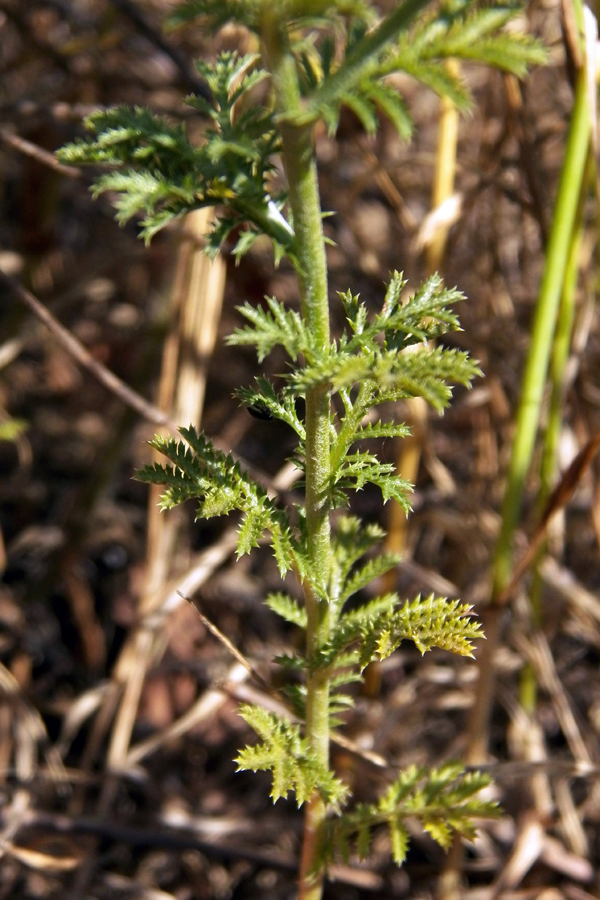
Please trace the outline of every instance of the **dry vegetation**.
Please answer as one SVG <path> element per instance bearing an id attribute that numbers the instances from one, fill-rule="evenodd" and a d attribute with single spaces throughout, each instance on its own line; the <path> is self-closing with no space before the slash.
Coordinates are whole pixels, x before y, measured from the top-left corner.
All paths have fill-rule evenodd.
<path id="1" fill-rule="evenodd" d="M 274 294 L 294 305 L 294 279 L 286 266 L 274 272 L 270 252 L 258 243 L 238 269 L 229 258 L 211 265 L 201 253 L 202 221 L 192 217 L 144 249 L 132 227 L 117 229 L 107 199 L 91 202 L 88 175 L 58 168 L 48 153 L 78 133 L 82 113 L 115 103 L 146 104 L 198 127 L 179 97 L 195 85 L 190 59 L 215 51 L 194 28 L 161 37 L 167 0 L 0 0 L 0 160 L 2 193 L 0 266 L 30 290 L 87 350 L 87 371 L 6 284 L 0 305 L 0 428 L 11 416 L 27 424 L 14 442 L 0 441 L 0 798 L 0 898 L 285 898 L 293 896 L 300 822 L 293 803 L 270 805 L 266 779 L 235 773 L 232 759 L 250 734 L 235 710 L 239 700 L 265 695 L 176 592 L 195 594 L 205 615 L 272 681 L 278 676 L 270 661 L 290 639 L 260 599 L 279 584 L 275 564 L 265 550 L 234 563 L 230 523 L 192 524 L 191 514 L 160 516 L 145 487 L 131 480 L 132 470 L 149 456 L 144 446 L 161 421 L 195 422 L 280 487 L 293 490 L 289 470 L 280 470 L 292 445 L 283 424 L 254 420 L 230 395 L 256 375 L 253 356 L 221 342 L 238 322 L 234 305 Z M 532 3 L 529 26 L 551 46 L 551 62 L 520 87 L 495 72 L 467 71 L 477 107 L 460 125 L 457 184 L 460 206 L 450 232 L 442 268 L 446 280 L 467 293 L 458 342 L 480 359 L 485 375 L 470 394 L 459 390 L 447 415 L 428 418 L 403 563 L 394 574 L 399 592 L 438 591 L 483 606 L 487 599 L 514 414 L 572 99 L 556 2 Z M 596 466 L 590 465 L 567 508 L 554 521 L 543 566 L 545 625 L 538 631 L 530 625 L 526 579 L 505 614 L 487 760 L 505 812 L 464 855 L 462 898 L 585 899 L 598 896 L 600 677 L 600 516 Z M 332 289 L 358 288 L 364 298 L 378 300 L 390 269 L 403 269 L 413 284 L 425 274 L 422 225 L 429 208 L 440 104 L 434 95 L 403 83 L 417 126 L 413 143 L 402 146 L 390 128 L 367 140 L 351 116 L 343 117 L 337 142 L 322 134 L 318 143 L 324 205 L 339 211 L 329 222 Z M 370 676 L 343 731 L 361 753 L 335 746 L 334 761 L 360 798 L 388 777 L 380 759 L 395 767 L 462 756 L 478 664 L 435 652 L 424 659 L 407 643 Z M 563 467 L 598 429 L 600 335 L 595 303 L 596 206 L 590 195 L 561 447 Z M 369 866 L 339 866 L 327 898 L 434 897 L 445 860 L 433 843 L 417 833 L 404 869 L 393 869 L 383 840 Z M 518 681 L 526 660 L 534 666 L 541 687 L 534 723 L 518 707 Z M 523 553 L 535 526 L 536 475 L 530 478 L 517 553 Z M 135 410 L 122 391 L 101 384 L 104 366 L 151 402 Z M 366 490 L 359 500 L 362 514 L 381 521 L 379 495 Z M 227 31 L 221 41 L 234 47 L 242 36 Z"/>

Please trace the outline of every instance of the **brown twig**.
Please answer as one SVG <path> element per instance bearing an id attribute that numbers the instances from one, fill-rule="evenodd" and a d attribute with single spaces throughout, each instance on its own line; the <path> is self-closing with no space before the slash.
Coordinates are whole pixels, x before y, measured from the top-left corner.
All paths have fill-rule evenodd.
<path id="1" fill-rule="evenodd" d="M 253 679 L 261 688 L 269 693 L 273 693 L 273 689 L 269 684 L 257 671 L 252 664 L 214 623 L 202 613 L 195 601 L 178 590 L 177 594 L 189 604 L 192 608 L 201 622 L 226 649 L 233 658 L 242 665 Z M 276 696 L 280 699 L 279 695 Z"/>
<path id="2" fill-rule="evenodd" d="M 41 164 L 52 169 L 58 173 L 73 178 L 80 178 L 82 173 L 80 169 L 60 163 L 52 153 L 25 139 L 13 133 L 6 128 L 0 126 L 0 139 L 6 144 L 21 153 L 35 160 Z"/>
<path id="3" fill-rule="evenodd" d="M 280 854 L 274 855 L 258 852 L 249 848 L 228 846 L 201 839 L 192 834 L 166 829 L 138 828 L 101 818 L 77 817 L 26 810 L 21 816 L 19 825 L 47 830 L 62 834 L 86 834 L 141 847 L 157 847 L 174 850 L 196 849 L 211 857 L 224 860 L 239 859 L 246 859 L 260 865 L 291 871 L 295 871 L 296 863 L 294 859 L 285 858 Z"/>
<path id="4" fill-rule="evenodd" d="M 503 607 L 511 599 L 521 580 L 536 558 L 537 554 L 545 539 L 550 522 L 556 513 L 563 509 L 570 500 L 600 447 L 600 432 L 597 432 L 584 446 L 574 459 L 553 490 L 547 502 L 533 536 L 526 551 L 516 566 L 510 582 L 497 599 L 496 604 Z"/>
<path id="5" fill-rule="evenodd" d="M 100 818 L 72 817 L 66 815 L 25 810 L 20 817 L 20 825 L 61 834 L 95 835 L 100 838 L 139 847 L 157 847 L 174 851 L 198 850 L 210 858 L 226 861 L 242 859 L 263 867 L 292 872 L 297 871 L 297 861 L 280 853 L 273 854 L 252 849 L 248 847 L 227 845 L 206 840 L 188 832 L 164 828 L 139 828 Z M 383 880 L 379 874 L 368 868 L 356 868 L 346 865 L 334 865 L 330 867 L 330 876 L 335 880 L 367 890 L 382 890 Z"/>
<path id="6" fill-rule="evenodd" d="M 0 270 L 0 279 L 36 317 L 42 321 L 65 350 L 88 372 L 124 403 L 135 410 L 145 419 L 156 424 L 177 430 L 177 424 L 157 408 L 134 391 L 106 367 L 94 359 L 82 343 L 69 332 L 32 293 L 28 291 L 17 281 Z"/>
<path id="7" fill-rule="evenodd" d="M 65 350 L 88 372 L 120 400 L 148 421 L 177 433 L 179 427 L 176 421 L 144 398 L 93 357 L 80 341 L 72 335 L 34 295 L 28 291 L 16 280 L 0 270 L 0 283 L 4 283 L 39 320 L 43 322 Z M 241 463 L 256 480 L 276 495 L 288 491 L 300 473 L 296 470 L 295 476 L 290 473 L 289 467 L 284 467 L 286 477 L 282 480 L 274 480 L 227 448 L 223 448 L 219 439 L 213 439 L 215 447 L 230 453 L 233 459 Z"/>

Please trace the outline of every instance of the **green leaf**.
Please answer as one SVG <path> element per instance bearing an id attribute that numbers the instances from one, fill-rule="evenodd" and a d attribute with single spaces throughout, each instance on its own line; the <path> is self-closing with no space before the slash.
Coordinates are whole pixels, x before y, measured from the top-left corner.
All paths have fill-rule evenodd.
<path id="1" fill-rule="evenodd" d="M 279 149 L 279 135 L 271 110 L 256 102 L 249 103 L 234 117 L 231 108 L 268 75 L 257 67 L 257 55 L 240 56 L 234 53 L 221 53 L 213 63 L 199 63 L 198 68 L 208 83 L 213 97 L 212 105 L 202 97 L 190 96 L 188 104 L 208 115 L 211 121 L 199 146 L 191 145 L 182 125 L 175 126 L 146 109 L 121 107 L 92 114 L 86 121 L 86 126 L 94 135 L 90 140 L 77 142 L 59 150 L 59 158 L 72 164 L 98 164 L 115 170 L 96 179 L 94 194 L 109 191 L 116 194 L 117 219 L 122 223 L 136 215 L 143 214 L 143 233 L 147 240 L 170 221 L 187 212 L 207 205 L 226 209 L 226 226 L 214 228 L 209 237 L 209 250 L 213 254 L 233 227 L 250 225 L 250 233 L 267 234 L 273 242 L 276 252 L 293 253 L 293 231 L 278 208 L 283 198 L 270 196 L 266 188 L 266 179 L 274 164 L 274 158 Z M 249 249 L 251 236 L 240 238 L 235 251 L 238 257 Z"/>
<path id="2" fill-rule="evenodd" d="M 235 395 L 247 407 L 256 405 L 265 410 L 274 418 L 284 421 L 297 433 L 301 440 L 305 440 L 305 429 L 296 412 L 296 398 L 288 392 L 277 393 L 271 382 L 263 376 L 258 376 L 256 380 L 257 390 L 242 388 L 237 390 Z"/>
<path id="3" fill-rule="evenodd" d="M 393 463 L 380 463 L 375 456 L 366 452 L 358 452 L 351 454 L 347 454 L 344 460 L 332 473 L 333 486 L 337 487 L 345 492 L 350 489 L 357 491 L 362 490 L 367 483 L 372 483 L 381 489 L 384 502 L 392 497 L 400 503 L 406 512 L 410 512 L 410 504 L 406 496 L 413 491 L 413 486 L 405 480 L 392 474 L 395 468 Z"/>
<path id="4" fill-rule="evenodd" d="M 290 378 L 294 391 L 303 394 L 314 388 L 329 385 L 331 389 L 338 392 L 362 381 L 372 382 L 378 387 L 377 403 L 416 397 L 422 397 L 438 411 L 442 411 L 449 403 L 452 393 L 448 381 L 468 386 L 473 378 L 481 374 L 478 364 L 462 351 L 437 347 L 433 350 L 426 348 L 407 354 L 396 350 L 367 352 L 360 355 L 350 354 L 342 351 L 294 373 Z"/>
<path id="5" fill-rule="evenodd" d="M 288 595 L 279 592 L 268 595 L 264 602 L 272 610 L 287 621 L 303 629 L 306 629 L 307 620 L 305 608 L 301 606 Z"/>
<path id="6" fill-rule="evenodd" d="M 242 257 L 251 249 L 259 235 L 258 233 L 249 228 L 241 232 L 233 250 L 233 254 L 236 261 L 236 265 L 239 265 Z"/>
<path id="7" fill-rule="evenodd" d="M 158 435 L 150 444 L 171 462 L 172 466 L 155 463 L 140 470 L 136 476 L 139 481 L 167 486 L 161 498 L 161 507 L 167 509 L 192 498 L 198 501 L 197 518 L 208 518 L 239 510 L 242 514 L 238 537 L 238 557 L 257 545 L 265 530 L 269 531 L 280 571 L 284 574 L 295 563 L 290 524 L 285 513 L 276 506 L 263 488 L 252 480 L 231 457 L 216 449 L 203 434 L 199 434 L 191 427 L 179 429 L 186 443 Z"/>
<path id="8" fill-rule="evenodd" d="M 285 796 L 291 791 L 295 792 L 298 806 L 302 805 L 317 790 L 326 802 L 335 806 L 342 802 L 347 792 L 346 787 L 309 751 L 307 741 L 301 737 L 298 726 L 257 706 L 243 705 L 239 713 L 257 733 L 262 740 L 258 745 L 242 750 L 235 761 L 239 771 L 248 769 L 257 770 L 271 770 L 273 779 L 271 795 L 274 801 Z"/>
<path id="9" fill-rule="evenodd" d="M 357 94 L 347 93 L 342 96 L 342 101 L 357 117 L 368 134 L 374 134 L 378 128 L 378 122 L 377 111 L 375 106 L 368 96 Z"/>
<path id="10" fill-rule="evenodd" d="M 402 423 L 397 424 L 392 422 L 388 423 L 376 422 L 378 423 L 368 423 L 356 430 L 353 443 L 360 440 L 380 438 L 404 438 L 411 435 L 411 431 L 410 427 Z"/>
<path id="11" fill-rule="evenodd" d="M 28 428 L 29 424 L 26 420 L 13 418 L 9 418 L 3 421 L 0 421 L 0 441 L 4 441 L 13 442 L 17 440 L 19 436 L 25 432 Z"/>
<path id="12" fill-rule="evenodd" d="M 351 569 L 355 562 L 368 552 L 382 540 L 386 533 L 375 523 L 364 526 L 357 517 L 345 515 L 340 517 L 337 522 L 337 528 L 332 540 L 333 546 L 333 556 L 336 568 L 339 574 L 340 584 L 346 580 Z"/>
<path id="13" fill-rule="evenodd" d="M 351 596 L 369 585 L 375 579 L 385 574 L 397 565 L 400 562 L 401 556 L 393 554 L 383 554 L 369 561 L 351 575 L 344 584 L 340 598 L 340 603 L 342 603 Z"/>
<path id="14" fill-rule="evenodd" d="M 301 353 L 310 355 L 313 342 L 305 324 L 297 311 L 287 309 L 274 298 L 265 298 L 268 309 L 254 307 L 247 303 L 236 309 L 252 324 L 234 332 L 227 340 L 228 345 L 256 345 L 259 363 L 270 353 L 275 346 L 282 345 L 294 362 Z"/>
<path id="15" fill-rule="evenodd" d="M 491 783 L 488 775 L 478 772 L 466 773 L 461 764 L 452 762 L 432 770 L 422 767 L 411 766 L 404 770 L 378 801 L 372 804 L 358 804 L 354 809 L 326 822 L 324 838 L 324 861 L 331 862 L 339 855 L 348 858 L 350 842 L 355 839 L 360 856 L 367 856 L 375 829 L 385 827 L 389 829 L 394 861 L 400 866 L 406 857 L 408 838 L 407 819 L 416 820 L 444 849 L 448 848 L 453 832 L 473 839 L 476 819 L 497 817 L 498 805 L 476 796 Z"/>
<path id="16" fill-rule="evenodd" d="M 391 817 L 388 821 L 389 826 L 392 852 L 392 857 L 394 861 L 398 866 L 402 865 L 406 857 L 409 839 L 409 835 L 405 826 L 395 817 Z"/>
<path id="17" fill-rule="evenodd" d="M 397 91 L 391 86 L 382 81 L 369 80 L 361 84 L 361 90 L 380 110 L 389 120 L 396 130 L 400 138 L 408 141 L 413 131 L 413 124 L 405 104 Z"/>
<path id="18" fill-rule="evenodd" d="M 272 524 L 272 520 L 270 510 L 263 508 L 248 511 L 244 517 L 238 531 L 238 536 L 237 555 L 238 559 L 243 555 L 249 553 L 253 547 L 257 547 L 263 534 Z"/>
<path id="19" fill-rule="evenodd" d="M 407 602 L 402 608 L 384 613 L 364 626 L 360 649 L 360 664 L 362 668 L 375 659 L 383 659 L 391 655 L 404 639 L 409 639 L 413 641 L 422 654 L 435 647 L 451 651 L 463 656 L 473 657 L 473 641 L 483 637 L 480 624 L 469 617 L 472 607 L 455 599 L 436 597 L 432 594 L 424 600 L 420 595 L 413 602 Z"/>

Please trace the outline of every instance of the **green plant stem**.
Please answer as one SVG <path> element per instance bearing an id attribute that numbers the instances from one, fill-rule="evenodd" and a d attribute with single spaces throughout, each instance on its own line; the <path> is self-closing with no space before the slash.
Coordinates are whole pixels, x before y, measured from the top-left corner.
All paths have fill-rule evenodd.
<path id="1" fill-rule="evenodd" d="M 294 245 L 302 315 L 310 330 L 317 349 L 327 351 L 330 339 L 327 268 L 312 126 L 292 124 L 291 120 L 302 108 L 295 62 L 275 10 L 273 16 L 264 23 L 263 37 L 273 77 L 277 109 L 281 113 L 280 128 L 295 236 Z M 304 585 L 307 620 L 307 655 L 309 660 L 330 634 L 330 605 L 326 597 L 331 561 L 330 502 L 330 397 L 325 387 L 308 391 L 306 398 L 306 511 L 309 569 Z M 325 803 L 316 793 L 307 804 L 300 876 L 300 900 L 320 900 L 325 872 L 317 864 L 321 833 L 326 814 Z M 326 673 L 318 669 L 307 676 L 306 735 L 311 749 L 325 766 L 329 766 L 329 681 Z"/>
<path id="2" fill-rule="evenodd" d="M 514 533 L 518 522 L 525 479 L 531 461 L 539 420 L 559 302 L 564 281 L 569 249 L 584 172 L 590 132 L 590 113 L 587 96 L 586 74 L 583 68 L 578 74 L 573 108 L 565 156 L 555 205 L 552 228 L 547 249 L 544 273 L 534 319 L 530 348 L 525 370 L 502 514 L 502 524 L 493 569 L 493 600 L 500 596 L 510 579 L 512 568 L 512 548 Z"/>
<path id="3" fill-rule="evenodd" d="M 524 483 L 531 460 L 540 414 L 559 302 L 564 281 L 568 254 L 584 172 L 590 134 L 590 117 L 585 73 L 583 68 L 578 74 L 567 145 L 555 205 L 552 228 L 546 254 L 545 267 L 533 324 L 531 344 L 525 371 L 506 490 L 502 511 L 502 524 L 493 567 L 492 603 L 482 615 L 483 628 L 487 639 L 479 651 L 476 695 L 469 720 L 466 758 L 469 764 L 478 764 L 486 759 L 490 711 L 494 692 L 494 660 L 500 641 L 503 611 L 497 601 L 510 581 L 513 565 L 512 544 L 519 516 Z"/>
<path id="4" fill-rule="evenodd" d="M 536 505 L 538 517 L 542 514 L 554 485 L 557 468 L 558 448 L 563 418 L 565 375 L 569 354 L 575 310 L 576 287 L 580 268 L 580 259 L 585 220 L 585 209 L 588 187 L 593 174 L 593 160 L 589 151 L 587 169 L 581 187 L 575 222 L 570 241 L 550 366 L 550 379 L 552 387 L 540 469 L 540 487 Z M 527 663 L 522 672 L 519 688 L 520 705 L 531 716 L 535 710 L 537 695 L 537 679 L 533 667 Z M 542 625 L 542 579 L 538 568 L 540 559 L 546 552 L 545 544 L 538 552 L 530 595 L 531 612 L 534 628 Z"/>

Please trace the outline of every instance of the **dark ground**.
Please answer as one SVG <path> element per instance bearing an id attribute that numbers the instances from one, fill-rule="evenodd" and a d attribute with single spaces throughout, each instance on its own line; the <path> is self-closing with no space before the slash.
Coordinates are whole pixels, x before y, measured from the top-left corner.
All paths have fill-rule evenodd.
<path id="1" fill-rule="evenodd" d="M 186 605 L 148 625 L 147 546 L 148 492 L 130 476 L 147 454 L 143 444 L 155 430 L 77 366 L 10 292 L 0 300 L 0 424 L 12 415 L 28 424 L 16 443 L 0 441 L 0 489 L 4 576 L 0 589 L 0 788 L 0 898 L 292 898 L 301 819 L 292 802 L 270 804 L 267 777 L 235 773 L 232 757 L 251 735 L 235 710 L 248 685 L 235 689 L 231 661 Z M 167 3 L 96 0 L 0 0 L 1 140 L 0 264 L 36 294 L 99 361 L 146 397 L 156 401 L 177 247 L 177 232 L 162 234 L 145 250 L 133 226 L 118 230 L 107 198 L 91 202 L 88 176 L 69 178 L 14 147 L 12 133 L 50 151 L 79 133 L 82 112 L 119 102 L 146 104 L 175 116 L 186 115 L 178 99 L 192 87 L 188 60 L 210 51 L 207 42 L 192 28 L 166 36 L 175 60 L 156 44 Z M 513 110 L 502 75 L 469 71 L 477 106 L 460 127 L 458 186 L 463 210 L 450 235 L 442 274 L 467 294 L 456 342 L 480 359 L 485 376 L 470 394 L 460 390 L 444 418 L 430 414 L 398 588 L 409 597 L 420 591 L 455 592 L 468 602 L 485 605 L 515 410 L 572 96 L 563 62 L 558 8 L 552 0 L 530 8 L 531 27 L 551 45 L 551 63 L 523 84 L 523 110 Z M 490 763 L 504 813 L 466 854 L 462 896 L 583 900 L 600 895 L 597 773 L 600 720 L 600 585 L 597 471 L 592 465 L 552 536 L 552 558 L 544 568 L 544 638 L 552 656 L 542 656 L 537 731 L 518 710 L 517 687 L 530 635 L 525 591 L 506 620 L 490 737 Z M 337 142 L 319 137 L 323 207 L 339 210 L 327 226 L 337 243 L 330 256 L 332 293 L 350 287 L 375 305 L 390 269 L 401 269 L 415 285 L 426 271 L 414 238 L 429 207 L 438 113 L 438 99 L 407 81 L 404 88 L 417 125 L 412 144 L 403 146 L 388 127 L 368 141 L 350 116 L 344 116 Z M 384 664 L 349 716 L 345 732 L 364 750 L 373 749 L 398 765 L 439 762 L 462 754 L 478 663 L 437 653 L 422 657 L 406 644 Z M 251 354 L 224 347 L 222 339 L 238 322 L 234 306 L 270 293 L 295 303 L 293 278 L 286 267 L 274 272 L 269 254 L 258 245 L 237 269 L 228 258 L 225 299 L 208 372 L 203 427 L 265 473 L 276 474 L 292 446 L 280 425 L 252 420 L 230 395 L 259 371 Z M 260 601 L 279 581 L 266 549 L 235 563 L 230 555 L 198 592 L 203 611 L 267 674 L 269 660 L 293 639 Z M 596 215 L 591 201 L 561 450 L 564 465 L 599 427 L 599 326 L 594 306 Z M 367 869 L 341 868 L 325 893 L 330 900 L 433 897 L 445 859 L 432 841 L 417 833 L 402 871 L 390 866 L 384 834 Z M 190 514 L 180 523 L 168 561 L 169 577 L 179 577 L 226 532 L 227 522 L 192 525 Z M 361 800 L 381 784 L 382 776 L 360 759 L 336 749 L 334 760 Z M 142 683 L 131 735 L 115 713 L 120 683 L 134 684 L 136 672 Z M 520 550 L 534 526 L 536 478 L 528 484 Z M 385 522 L 378 493 L 366 491 L 357 506 L 362 515 Z M 139 8 L 152 26 L 148 33 L 129 13 Z M 192 708 L 177 734 L 169 728 Z M 543 761 L 535 779 L 527 760 Z M 121 761 L 111 776 L 106 759 Z"/>

